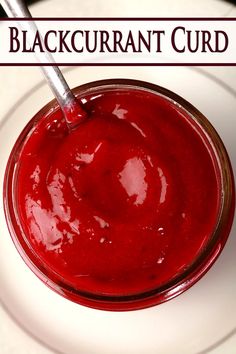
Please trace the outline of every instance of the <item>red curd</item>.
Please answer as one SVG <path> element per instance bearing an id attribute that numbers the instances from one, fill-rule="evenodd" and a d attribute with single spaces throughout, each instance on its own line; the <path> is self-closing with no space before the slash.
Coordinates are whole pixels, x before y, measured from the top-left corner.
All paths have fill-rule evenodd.
<path id="1" fill-rule="evenodd" d="M 230 167 L 224 148 L 220 147 L 220 153 L 224 155 L 228 185 L 231 189 L 231 196 L 228 202 L 227 216 L 219 233 L 217 226 L 220 222 L 225 197 L 222 193 L 225 181 L 218 154 L 213 139 L 204 128 L 213 129 L 193 107 L 174 94 L 150 84 L 124 80 L 115 80 L 84 86 L 77 91 L 78 97 L 89 117 L 70 133 L 61 112 L 55 103 L 48 106 L 31 121 L 23 133 L 24 139 L 19 140 L 14 149 L 18 151 L 17 169 L 8 166 L 6 191 L 14 190 L 13 202 L 7 195 L 6 212 L 11 231 L 15 235 L 14 240 L 24 259 L 41 279 L 55 290 L 70 299 L 92 307 L 117 310 L 140 308 L 162 302 L 185 290 L 203 274 L 220 252 L 228 235 L 233 215 L 233 185 Z M 198 120 L 193 116 L 196 112 L 201 116 Z M 8 184 L 14 179 L 13 187 Z M 214 130 L 215 139 L 219 139 Z"/>

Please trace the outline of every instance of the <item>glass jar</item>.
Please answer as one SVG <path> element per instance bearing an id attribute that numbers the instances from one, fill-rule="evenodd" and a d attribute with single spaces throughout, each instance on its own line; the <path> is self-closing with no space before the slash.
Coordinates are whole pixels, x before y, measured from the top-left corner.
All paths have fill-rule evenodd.
<path id="1" fill-rule="evenodd" d="M 160 98 L 178 112 L 186 117 L 191 123 L 206 145 L 216 170 L 219 188 L 219 204 L 216 221 L 205 242 L 191 261 L 187 265 L 160 284 L 146 290 L 127 292 L 113 294 L 105 291 L 92 291 L 88 288 L 78 288 L 54 269 L 40 256 L 26 233 L 19 210 L 18 199 L 18 174 L 22 157 L 21 153 L 37 126 L 42 120 L 46 120 L 59 109 L 57 102 L 53 100 L 38 112 L 26 126 L 16 141 L 9 158 L 5 174 L 4 191 L 4 202 L 6 219 L 13 242 L 23 259 L 30 268 L 47 286 L 68 299 L 84 305 L 100 309 L 117 311 L 138 309 L 159 304 L 171 299 L 186 290 L 199 280 L 209 269 L 222 251 L 230 231 L 234 213 L 234 181 L 230 162 L 225 148 L 219 136 L 207 119 L 194 107 L 188 102 L 174 93 L 166 89 L 150 83 L 135 80 L 123 79 L 113 79 L 93 82 L 75 88 L 74 92 L 78 99 L 82 101 L 89 97 L 97 97 L 112 92 L 126 92 L 130 94 L 137 92 L 141 95 L 153 95 Z"/>

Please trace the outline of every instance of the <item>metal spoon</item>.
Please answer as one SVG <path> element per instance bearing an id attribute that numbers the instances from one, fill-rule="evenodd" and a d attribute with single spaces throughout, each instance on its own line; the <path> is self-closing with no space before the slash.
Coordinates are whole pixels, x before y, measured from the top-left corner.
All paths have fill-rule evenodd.
<path id="1" fill-rule="evenodd" d="M 44 48 L 44 52 L 39 54 L 34 53 L 39 63 L 43 63 L 54 64 L 49 66 L 40 66 L 43 73 L 64 114 L 65 119 L 67 123 L 69 130 L 73 129 L 76 126 L 87 116 L 87 114 L 82 107 L 70 89 L 66 81 L 59 68 L 55 64 L 54 60 L 51 54 Z M 18 18 L 32 18 L 31 14 L 24 1 L 18 0 L 2 0 L 1 2 L 2 6 L 9 17 Z M 34 21 L 30 20 L 31 21 L 25 21 L 19 22 L 20 29 L 28 30 L 29 38 L 33 39 L 38 29 Z"/>

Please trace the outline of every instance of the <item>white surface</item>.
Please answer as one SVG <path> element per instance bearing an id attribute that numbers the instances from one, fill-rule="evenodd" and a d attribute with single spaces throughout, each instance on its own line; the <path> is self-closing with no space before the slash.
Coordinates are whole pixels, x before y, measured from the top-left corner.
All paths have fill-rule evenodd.
<path id="1" fill-rule="evenodd" d="M 48 344 L 68 354 L 101 353 L 154 354 L 196 354 L 220 340 L 236 327 L 236 285 L 235 281 L 236 261 L 234 254 L 236 249 L 235 228 L 220 258 L 207 275 L 196 285 L 186 293 L 168 303 L 146 310 L 124 313 L 112 313 L 88 309 L 65 300 L 48 289 L 34 276 L 19 257 L 9 237 L 0 204 L 0 223 L 1 227 L 0 248 L 0 298 L 11 313 L 26 328 Z M 216 83 L 200 72 L 185 68 L 74 68 L 66 74 L 71 87 L 95 79 L 109 77 L 130 77 L 143 79 L 163 85 L 181 94 L 195 105 L 206 115 L 219 131 L 231 156 L 232 162 L 236 168 L 235 134 L 236 126 L 236 97 L 224 88 L 221 83 Z M 54 0 L 35 5 L 33 14 L 39 16 L 52 16 L 55 9 L 55 16 L 98 16 L 101 12 L 102 16 L 184 16 L 203 15 L 222 16 L 228 13 L 233 16 L 232 5 L 215 0 L 203 1 L 133 1 L 110 1 L 105 8 L 105 0 L 86 2 L 79 11 L 75 11 L 78 5 L 77 0 L 60 1 L 60 7 Z M 0 121 L 14 103 L 27 92 L 27 96 L 8 117 L 7 122 L 0 129 L 0 182 L 1 186 L 6 160 L 13 142 L 29 118 L 52 97 L 48 87 L 42 86 L 32 93 L 32 88 L 42 80 L 38 68 L 0 68 L 0 80 L 5 83 L 0 88 L 1 105 L 0 110 Z M 0 354 L 49 354 L 50 352 L 24 332 L 12 321 L 4 310 L 0 308 Z M 208 72 L 236 90 L 236 68 L 209 68 Z M 212 351 L 212 354 L 236 354 L 236 335 Z M 131 2 L 137 4 L 133 13 L 128 7 Z M 158 10 L 158 14 L 153 12 L 153 8 Z"/>
<path id="2" fill-rule="evenodd" d="M 236 240 L 231 237 L 222 255 L 216 264 L 206 276 L 196 285 L 186 293 L 170 302 L 154 308 L 140 311 L 123 313 L 113 313 L 88 309 L 65 300 L 45 287 L 22 262 L 9 237 L 0 238 L 1 257 L 0 262 L 0 274 L 1 278 L 0 295 L 2 300 L 22 325 L 39 338 L 54 347 L 68 354 L 79 353 L 172 353 L 195 354 L 218 341 L 235 327 L 236 309 L 235 299 L 236 293 L 235 274 L 236 260 L 232 253 L 236 246 Z M 185 68 L 99 68 L 71 68 L 66 75 L 71 86 L 91 80 L 115 76 L 133 77 L 158 83 L 171 89 L 182 95 L 189 100 L 208 116 L 210 120 L 221 133 L 235 166 L 234 131 L 236 124 L 234 113 L 236 109 L 236 102 L 235 97 L 226 91 L 221 86 L 197 71 Z M 30 90 L 25 98 L 10 115 L 0 131 L 0 139 L 5 148 L 0 153 L 0 160 L 3 167 L 0 172 L 0 179 L 3 178 L 4 167 L 12 145 L 22 128 L 29 119 L 48 98 L 48 89 L 44 84 L 35 91 Z M 3 234 L 8 235 L 2 212 L 0 218 Z M 32 75 L 32 86 L 39 80 Z M 16 80 L 19 85 L 22 76 L 18 75 Z"/>
<path id="3" fill-rule="evenodd" d="M 103 17 L 107 16 L 114 17 L 190 17 L 204 17 L 227 16 L 233 5 L 227 2 L 218 0 L 200 0 L 196 1 L 192 0 L 131 0 L 127 1 L 123 0 L 95 0 L 87 1 L 69 0 L 58 6 L 59 0 L 55 0 L 58 2 L 53 2 L 53 0 L 46 0 L 48 4 L 45 12 L 45 5 L 35 4 L 32 8 L 32 12 L 34 16 L 45 17 L 45 16 L 58 17 Z"/>

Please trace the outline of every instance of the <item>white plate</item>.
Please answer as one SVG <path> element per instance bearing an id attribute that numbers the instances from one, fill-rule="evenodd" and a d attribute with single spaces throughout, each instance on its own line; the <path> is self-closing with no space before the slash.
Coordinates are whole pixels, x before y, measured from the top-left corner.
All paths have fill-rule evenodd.
<path id="1" fill-rule="evenodd" d="M 148 309 L 131 312 L 116 313 L 90 309 L 73 303 L 56 294 L 39 281 L 23 262 L 14 247 L 8 232 L 3 212 L 2 199 L 0 194 L 0 223 L 1 227 L 0 248 L 0 298 L 3 304 L 20 325 L 36 338 L 56 351 L 68 354 L 119 354 L 156 354 L 175 353 L 187 354 L 206 353 L 207 348 L 219 347 L 222 341 L 227 341 L 236 331 L 236 284 L 235 280 L 236 262 L 235 252 L 236 246 L 235 227 L 220 258 L 206 276 L 188 291 L 170 302 Z M 65 75 L 72 87 L 84 82 L 98 79 L 114 77 L 124 77 L 140 79 L 160 84 L 178 93 L 191 102 L 206 115 L 220 133 L 228 150 L 234 167 L 236 163 L 235 133 L 236 129 L 236 94 L 200 71 L 186 68 L 150 68 L 146 67 L 80 68 L 68 68 Z M 13 101 L 8 113 L 2 118 L 0 126 L 0 162 L 0 182 L 2 195 L 2 184 L 6 162 L 14 142 L 27 121 L 48 99 L 48 88 L 33 77 L 27 81 L 28 91 L 19 101 Z M 16 81 L 19 88 L 21 80 L 25 80 L 23 76 L 28 68 L 19 73 Z M 11 90 L 11 82 L 6 81 L 5 90 Z"/>

